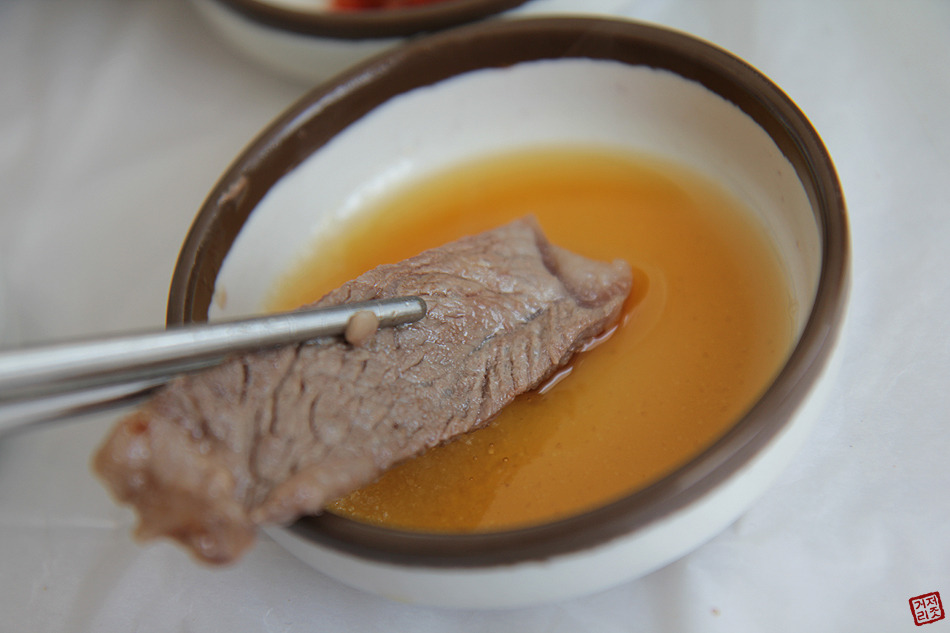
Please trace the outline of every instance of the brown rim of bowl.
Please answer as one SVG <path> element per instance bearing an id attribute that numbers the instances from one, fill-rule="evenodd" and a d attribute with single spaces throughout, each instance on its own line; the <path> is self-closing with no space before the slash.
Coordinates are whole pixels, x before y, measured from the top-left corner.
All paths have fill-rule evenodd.
<path id="1" fill-rule="evenodd" d="M 625 21 L 590 18 L 551 18 L 509 21 L 466 27 L 430 36 L 369 61 L 309 93 L 259 135 L 222 177 L 201 209 L 183 247 L 171 284 L 168 324 L 205 320 L 221 262 L 252 209 L 267 190 L 280 178 L 345 127 L 394 95 L 472 70 L 541 59 L 582 58 L 607 59 L 668 70 L 699 83 L 739 107 L 770 135 L 799 175 L 821 230 L 822 261 L 815 303 L 800 338 L 783 369 L 755 405 L 726 434 L 694 459 L 650 486 L 600 508 L 548 524 L 507 531 L 475 534 L 420 534 L 367 525 L 329 514 L 303 518 L 288 529 L 298 536 L 365 559 L 430 567 L 477 567 L 537 560 L 594 547 L 639 529 L 688 506 L 727 481 L 786 427 L 827 364 L 841 325 L 849 288 L 849 241 L 844 199 L 832 161 L 818 135 L 796 105 L 775 85 L 749 65 L 725 51 L 687 35 L 656 27 Z"/>
<path id="2" fill-rule="evenodd" d="M 327 10 L 317 11 L 296 10 L 260 0 L 212 0 L 253 21 L 269 27 L 300 34 L 340 39 L 365 39 L 403 37 L 450 28 L 489 17 L 525 4 L 529 0 L 445 0 L 429 5 L 396 9 L 372 10 L 345 12 Z"/>

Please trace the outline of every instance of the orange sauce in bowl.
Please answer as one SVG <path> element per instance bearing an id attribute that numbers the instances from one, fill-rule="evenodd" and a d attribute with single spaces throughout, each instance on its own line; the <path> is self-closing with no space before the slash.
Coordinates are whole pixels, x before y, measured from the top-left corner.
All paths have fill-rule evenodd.
<path id="1" fill-rule="evenodd" d="M 314 248 L 312 256 L 291 272 L 275 292 L 272 309 L 288 309 L 318 299 L 325 292 L 379 264 L 398 261 L 461 236 L 486 230 L 527 214 L 535 214 L 551 242 L 595 259 L 624 258 L 634 269 L 634 289 L 626 303 L 622 324 L 606 342 L 574 358 L 568 375 L 551 387 L 520 397 L 483 428 L 393 468 L 374 483 L 334 503 L 329 510 L 362 521 L 411 530 L 462 532 L 508 529 L 547 521 L 594 508 L 645 486 L 689 460 L 722 435 L 752 405 L 782 365 L 790 348 L 793 328 L 788 285 L 770 241 L 751 213 L 716 184 L 679 166 L 602 149 L 569 147 L 525 151 L 455 167 L 389 194 L 353 216 Z"/>

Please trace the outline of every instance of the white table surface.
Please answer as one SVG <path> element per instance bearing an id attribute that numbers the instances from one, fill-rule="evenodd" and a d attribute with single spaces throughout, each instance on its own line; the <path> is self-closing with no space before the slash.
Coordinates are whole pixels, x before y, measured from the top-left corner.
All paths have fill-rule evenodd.
<path id="1" fill-rule="evenodd" d="M 506 612 L 457 612 L 396 604 L 353 590 L 306 568 L 265 537 L 239 565 L 222 571 L 201 568 L 173 545 L 135 545 L 129 536 L 132 514 L 116 506 L 89 472 L 88 459 L 115 415 L 0 439 L 0 632 L 80 631 L 598 631 L 916 631 L 907 599 L 936 590 L 950 606 L 950 270 L 950 7 L 948 0 L 637 0 L 621 3 L 623 15 L 688 31 L 740 55 L 781 85 L 816 125 L 836 162 L 849 206 L 853 243 L 853 286 L 850 314 L 841 343 L 842 366 L 816 432 L 770 492 L 725 532 L 681 560 L 640 580 L 563 604 Z M 0 334 L 6 345 L 162 324 L 168 283 L 179 246 L 200 203 L 226 165 L 259 130 L 307 89 L 256 68 L 219 41 L 184 0 L 6 0 L 0 3 Z M 950 631 L 948 619 L 926 625 L 925 632 Z"/>

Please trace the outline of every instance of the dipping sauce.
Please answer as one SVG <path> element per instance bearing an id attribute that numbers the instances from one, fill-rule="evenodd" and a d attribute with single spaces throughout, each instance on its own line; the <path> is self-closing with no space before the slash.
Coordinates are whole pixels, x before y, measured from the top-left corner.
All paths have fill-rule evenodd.
<path id="1" fill-rule="evenodd" d="M 530 213 L 536 216 L 551 242 L 593 259 L 624 259 L 634 268 L 634 285 L 621 326 L 603 344 L 574 358 L 569 374 L 551 387 L 520 397 L 484 428 L 391 469 L 380 480 L 331 505 L 330 511 L 362 521 L 411 530 L 464 532 L 509 529 L 580 513 L 648 485 L 699 453 L 725 432 L 750 407 L 778 371 L 789 350 L 793 332 L 791 296 L 775 251 L 751 212 L 714 182 L 676 165 L 594 148 L 558 147 L 499 156 L 447 170 L 369 204 L 321 242 L 277 290 L 271 308 L 288 309 L 316 300 L 329 290 L 379 264 L 398 261 L 467 234 L 483 231 Z"/>

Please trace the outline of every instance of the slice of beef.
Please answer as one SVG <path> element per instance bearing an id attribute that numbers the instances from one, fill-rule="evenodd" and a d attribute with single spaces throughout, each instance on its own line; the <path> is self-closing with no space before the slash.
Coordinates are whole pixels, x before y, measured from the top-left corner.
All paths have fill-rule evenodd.
<path id="1" fill-rule="evenodd" d="M 327 503 L 370 482 L 394 464 L 483 425 L 514 397 L 539 385 L 586 343 L 614 324 L 632 284 L 627 264 L 596 262 L 549 244 L 533 219 L 529 218 L 439 247 L 397 264 L 382 266 L 364 274 L 325 296 L 317 306 L 407 295 L 420 295 L 428 305 L 427 316 L 414 324 L 384 329 L 358 348 L 335 338 L 237 357 L 216 368 L 173 380 L 140 409 L 121 421 L 96 456 L 94 466 L 120 501 L 132 504 L 139 511 L 139 537 L 170 536 L 187 546 L 201 559 L 218 563 L 233 561 L 252 543 L 257 524 L 285 524 L 302 515 L 319 513 Z"/>

